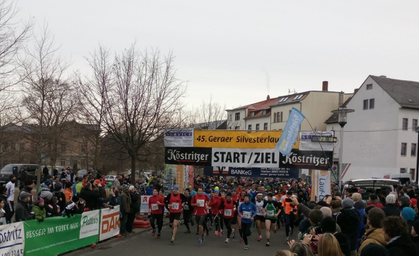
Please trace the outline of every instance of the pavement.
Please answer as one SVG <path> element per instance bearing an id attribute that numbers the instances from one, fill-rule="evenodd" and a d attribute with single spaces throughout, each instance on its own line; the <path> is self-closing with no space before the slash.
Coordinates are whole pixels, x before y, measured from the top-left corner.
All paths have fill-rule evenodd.
<path id="1" fill-rule="evenodd" d="M 258 235 L 256 229 L 253 229 L 253 233 L 249 238 L 249 250 L 243 250 L 244 243 L 240 241 L 238 231 L 235 239 L 231 239 L 229 244 L 224 243 L 226 233 L 221 237 L 215 237 L 213 230 L 202 245 L 198 243 L 198 236 L 194 233 L 185 234 L 186 226 L 180 226 L 174 244 L 170 244 L 171 232 L 167 222 L 162 231 L 162 238 L 157 240 L 156 236 L 151 236 L 151 229 L 135 229 L 136 233 L 126 237 L 116 238 L 100 243 L 94 248 L 87 247 L 65 254 L 67 256 L 79 255 L 86 256 L 94 256 L 137 255 L 141 254 L 152 255 L 194 255 L 198 254 L 202 256 L 227 255 L 231 256 L 247 254 L 250 255 L 256 253 L 264 255 L 275 255 L 275 252 L 280 249 L 285 250 L 290 249 L 286 243 L 285 230 L 282 226 L 276 234 L 272 233 L 269 247 L 265 247 L 266 238 L 259 242 L 257 241 Z M 196 225 L 190 228 L 196 232 Z M 263 229 L 263 236 L 265 238 Z"/>

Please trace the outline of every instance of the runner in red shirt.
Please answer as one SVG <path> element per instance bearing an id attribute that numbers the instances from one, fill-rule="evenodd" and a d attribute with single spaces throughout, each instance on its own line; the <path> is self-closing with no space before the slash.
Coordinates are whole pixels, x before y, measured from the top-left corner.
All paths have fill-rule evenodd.
<path id="1" fill-rule="evenodd" d="M 221 223 L 221 217 L 219 213 L 219 207 L 221 204 L 223 198 L 219 196 L 219 191 L 217 188 L 213 194 L 213 196 L 210 201 L 209 205 L 211 208 L 211 219 L 212 217 L 214 224 L 215 222 L 215 236 L 221 236 L 221 227 L 220 229 Z"/>
<path id="2" fill-rule="evenodd" d="M 237 223 L 236 212 L 236 210 L 238 206 L 238 202 L 233 201 L 232 198 L 231 193 L 227 193 L 226 197 L 222 202 L 219 208 L 223 210 L 223 220 L 225 225 L 227 229 L 227 237 L 225 241 L 225 243 L 229 243 L 230 236 L 232 233 L 232 225 Z"/>
<path id="3" fill-rule="evenodd" d="M 196 221 L 196 222 L 199 226 L 199 244 L 203 244 L 201 243 L 205 240 L 204 233 L 204 224 L 206 228 L 206 220 L 208 212 L 208 205 L 210 200 L 208 196 L 204 194 L 203 195 L 203 190 L 202 188 L 198 188 L 197 195 L 193 196 L 192 201 L 191 199 L 191 204 L 194 208 L 194 213 Z"/>
<path id="4" fill-rule="evenodd" d="M 170 223 L 174 223 L 172 225 L 173 230 L 172 235 L 170 242 L 174 243 L 175 238 L 177 231 L 177 229 L 181 215 L 182 209 L 184 204 L 187 200 L 187 199 L 184 195 L 179 193 L 179 188 L 177 185 L 173 185 L 172 193 L 167 196 L 165 201 L 166 207 L 169 210 L 170 214 Z"/>
<path id="5" fill-rule="evenodd" d="M 157 238 L 159 239 L 161 236 L 161 231 L 163 223 L 163 210 L 161 206 L 165 205 L 164 204 L 164 197 L 157 195 L 159 194 L 157 189 L 155 187 L 153 190 L 153 194 L 154 195 L 149 198 L 149 206 L 150 220 L 152 228 L 152 236 L 154 236 L 156 231 L 155 225 L 155 221 L 157 221 L 158 233 Z"/>

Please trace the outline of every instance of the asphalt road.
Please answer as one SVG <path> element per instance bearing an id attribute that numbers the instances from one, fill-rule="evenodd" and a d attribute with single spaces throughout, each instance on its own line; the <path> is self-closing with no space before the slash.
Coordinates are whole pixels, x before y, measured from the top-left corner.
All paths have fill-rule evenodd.
<path id="1" fill-rule="evenodd" d="M 204 256 L 225 255 L 230 256 L 248 254 L 250 255 L 256 252 L 260 255 L 265 255 L 267 256 L 274 255 L 277 250 L 282 249 L 289 249 L 285 241 L 285 231 L 283 227 L 275 234 L 271 235 L 270 247 L 265 246 L 266 238 L 260 242 L 257 241 L 258 236 L 257 231 L 253 228 L 253 233 L 249 240 L 250 249 L 246 252 L 243 248 L 245 243 L 241 243 L 239 238 L 232 239 L 229 244 L 224 243 L 226 235 L 220 238 L 215 236 L 213 230 L 203 244 L 198 244 L 198 236 L 194 233 L 184 234 L 185 227 L 181 226 L 179 230 L 174 244 L 170 243 L 171 230 L 168 226 L 164 226 L 162 232 L 162 239 L 151 236 L 151 231 L 136 234 L 123 238 L 116 239 L 103 243 L 98 244 L 95 249 L 86 248 L 73 253 L 84 256 L 91 255 L 105 256 L 126 255 L 196 255 Z M 141 232 L 137 228 L 135 232 Z M 195 230 L 195 226 L 191 229 Z"/>

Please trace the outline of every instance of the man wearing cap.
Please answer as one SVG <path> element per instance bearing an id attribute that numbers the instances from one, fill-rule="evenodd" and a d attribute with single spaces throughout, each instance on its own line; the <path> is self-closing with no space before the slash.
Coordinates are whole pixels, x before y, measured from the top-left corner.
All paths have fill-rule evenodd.
<path id="1" fill-rule="evenodd" d="M 205 240 L 204 231 L 204 227 L 206 226 L 206 222 L 205 222 L 208 212 L 207 208 L 208 208 L 210 200 L 208 196 L 203 194 L 203 190 L 202 188 L 198 188 L 197 195 L 193 196 L 191 201 L 191 205 L 194 207 L 194 212 L 196 223 L 198 224 L 199 230 L 199 238 L 198 243 L 201 244 Z"/>
<path id="2" fill-rule="evenodd" d="M 20 221 L 24 221 L 28 220 L 33 219 L 33 215 L 30 214 L 31 210 L 29 206 L 29 202 L 31 201 L 31 194 L 26 192 L 22 192 L 19 198 L 20 200 L 16 208 L 15 220 L 18 222 Z"/>
<path id="3" fill-rule="evenodd" d="M 172 189 L 172 193 L 171 193 L 166 197 L 165 202 L 166 208 L 169 210 L 170 214 L 170 223 L 172 223 L 172 227 L 173 229 L 171 238 L 170 243 L 174 243 L 181 214 L 183 206 L 187 199 L 184 195 L 179 193 L 179 187 L 178 185 L 174 185 Z"/>
<path id="4" fill-rule="evenodd" d="M 351 246 L 351 256 L 357 255 L 356 248 L 358 228 L 361 220 L 359 212 L 354 207 L 354 202 L 349 198 L 345 198 L 342 202 L 342 208 L 341 213 L 337 215 L 336 220 L 337 218 L 337 224 L 341 227 L 342 233 L 348 236 L 350 240 Z"/>

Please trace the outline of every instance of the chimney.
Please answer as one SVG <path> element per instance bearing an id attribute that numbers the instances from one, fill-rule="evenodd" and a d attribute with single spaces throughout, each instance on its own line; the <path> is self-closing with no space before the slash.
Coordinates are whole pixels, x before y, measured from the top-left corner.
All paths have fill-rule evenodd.
<path id="1" fill-rule="evenodd" d="M 270 100 L 270 96 L 268 94 L 266 100 Z"/>
<path id="2" fill-rule="evenodd" d="M 322 91 L 323 91 L 327 92 L 328 90 L 328 81 L 323 81 L 322 86 Z"/>

